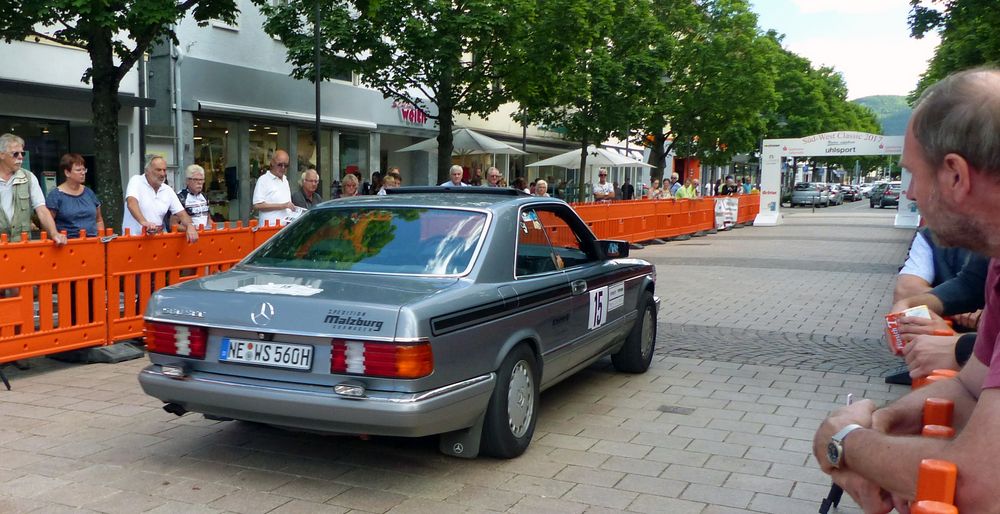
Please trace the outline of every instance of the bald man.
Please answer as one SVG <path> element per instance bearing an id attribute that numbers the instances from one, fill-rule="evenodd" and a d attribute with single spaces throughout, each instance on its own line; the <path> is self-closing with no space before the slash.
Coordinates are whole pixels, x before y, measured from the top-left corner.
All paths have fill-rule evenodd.
<path id="1" fill-rule="evenodd" d="M 253 205 L 259 214 L 258 219 L 261 226 L 268 222 L 272 226 L 284 221 L 296 208 L 292 202 L 290 189 L 286 174 L 289 166 L 290 158 L 286 151 L 280 149 L 275 151 L 270 161 L 270 166 L 268 172 L 260 176 L 257 181 L 252 198 Z"/>

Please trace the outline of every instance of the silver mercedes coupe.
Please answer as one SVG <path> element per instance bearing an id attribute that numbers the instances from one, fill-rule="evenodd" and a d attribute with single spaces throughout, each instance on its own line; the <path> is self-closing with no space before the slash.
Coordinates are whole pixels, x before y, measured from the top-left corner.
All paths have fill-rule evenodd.
<path id="1" fill-rule="evenodd" d="M 650 262 L 629 258 L 627 242 L 598 240 L 567 203 L 504 188 L 399 188 L 386 195 L 334 200 L 320 205 L 286 227 L 228 271 L 156 291 L 145 314 L 145 337 L 151 363 L 138 376 L 144 392 L 165 402 L 164 409 L 180 416 L 193 411 L 211 419 L 249 421 L 302 430 L 330 433 L 420 437 L 439 433 L 442 453 L 469 458 L 482 454 L 511 459 L 523 453 L 531 440 L 539 411 L 540 392 L 609 354 L 616 369 L 628 373 L 646 372 L 653 356 L 659 300 L 654 291 L 656 273 Z"/>

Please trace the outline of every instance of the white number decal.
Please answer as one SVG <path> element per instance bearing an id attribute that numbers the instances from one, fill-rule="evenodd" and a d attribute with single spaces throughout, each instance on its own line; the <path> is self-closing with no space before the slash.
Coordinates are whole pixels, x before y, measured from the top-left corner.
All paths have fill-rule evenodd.
<path id="1" fill-rule="evenodd" d="M 607 319 L 607 309 L 608 287 L 604 287 L 595 289 L 590 291 L 589 317 L 588 320 L 588 329 L 596 329 L 603 325 Z"/>

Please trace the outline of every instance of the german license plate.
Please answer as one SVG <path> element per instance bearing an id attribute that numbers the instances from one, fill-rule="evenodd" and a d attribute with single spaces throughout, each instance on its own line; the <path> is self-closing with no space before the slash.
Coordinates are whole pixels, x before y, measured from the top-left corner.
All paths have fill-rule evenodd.
<path id="1" fill-rule="evenodd" d="M 223 338 L 221 342 L 220 361 L 245 363 L 266 366 L 305 370 L 311 369 L 313 346 L 263 341 L 254 341 Z"/>

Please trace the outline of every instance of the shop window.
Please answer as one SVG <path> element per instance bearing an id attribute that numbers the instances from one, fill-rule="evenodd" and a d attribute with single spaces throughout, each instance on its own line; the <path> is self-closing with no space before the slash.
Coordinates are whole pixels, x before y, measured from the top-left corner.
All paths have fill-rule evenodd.
<path id="1" fill-rule="evenodd" d="M 250 190 L 252 191 L 259 176 L 268 171 L 271 158 L 278 149 L 287 150 L 289 145 L 289 133 L 288 126 L 265 123 L 251 123 L 249 130 L 249 174 L 251 183 Z M 294 160 L 290 163 L 294 166 Z"/>
<path id="2" fill-rule="evenodd" d="M 340 166 L 341 164 L 340 176 L 346 173 L 357 173 L 362 182 L 370 180 L 372 170 L 368 169 L 369 165 L 368 159 L 369 139 L 367 134 L 362 135 L 358 134 L 342 133 L 340 136 Z"/>
<path id="3" fill-rule="evenodd" d="M 0 133 L 12 133 L 25 140 L 24 150 L 27 152 L 22 166 L 36 175 L 45 194 L 64 179 L 59 171 L 59 163 L 62 156 L 70 151 L 69 138 L 69 123 L 64 121 L 58 121 L 24 118 L 0 117 Z M 96 174 L 88 173 L 88 184 L 93 186 L 93 180 Z"/>
<path id="4" fill-rule="evenodd" d="M 211 214 L 217 219 L 231 220 L 239 218 L 238 209 L 233 208 L 239 196 L 238 125 L 236 121 L 204 118 L 195 118 L 193 128 L 193 150 L 194 162 L 205 169 L 205 178 L 204 193 L 210 204 Z M 184 188 L 183 181 L 176 189 Z M 183 174 L 178 179 L 183 180 Z"/>

